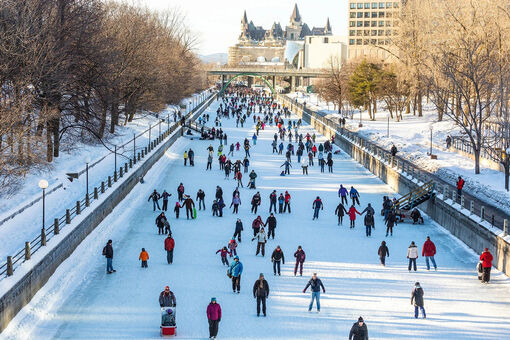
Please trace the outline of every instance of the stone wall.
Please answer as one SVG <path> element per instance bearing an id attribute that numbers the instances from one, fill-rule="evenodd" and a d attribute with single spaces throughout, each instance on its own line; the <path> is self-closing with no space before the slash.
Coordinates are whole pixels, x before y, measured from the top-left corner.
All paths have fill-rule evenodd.
<path id="1" fill-rule="evenodd" d="M 124 175 L 126 178 L 96 208 L 88 213 L 84 219 L 47 254 L 36 264 L 5 294 L 0 299 L 0 332 L 5 329 L 14 316 L 28 303 L 41 287 L 45 284 L 61 263 L 67 259 L 73 252 L 76 248 L 130 192 L 138 182 L 139 178 L 145 175 L 149 170 L 164 154 L 167 150 L 182 134 L 182 127 L 178 127 L 171 136 L 163 140 L 161 146 L 155 148 L 144 161 L 136 170 L 129 172 Z M 217 95 L 213 95 L 196 111 L 192 113 L 191 119 L 195 120 L 215 99 Z"/>

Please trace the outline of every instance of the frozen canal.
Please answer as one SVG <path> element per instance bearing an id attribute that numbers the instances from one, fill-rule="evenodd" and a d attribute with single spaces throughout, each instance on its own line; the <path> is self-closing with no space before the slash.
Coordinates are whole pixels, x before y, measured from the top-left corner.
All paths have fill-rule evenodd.
<path id="1" fill-rule="evenodd" d="M 361 195 L 361 210 L 370 202 L 380 212 L 383 195 L 394 195 L 389 187 L 345 155 L 334 155 L 334 174 L 320 173 L 318 165 L 311 167 L 309 176 L 303 176 L 294 156 L 290 176 L 279 177 L 284 156 L 272 155 L 270 143 L 277 128 L 267 126 L 251 151 L 250 166 L 258 173 L 257 188 L 263 197 L 259 212 L 264 220 L 268 217 L 269 195 L 274 188 L 279 194 L 287 189 L 292 196 L 292 214 L 277 214 L 276 240 L 267 241 L 265 257 L 255 257 L 256 242 L 250 242 L 252 234 L 251 223 L 256 216 L 250 213 L 250 203 L 254 190 L 240 188 L 242 204 L 238 216 L 227 209 L 222 218 L 212 217 L 211 207 L 216 185 L 221 185 L 228 209 L 235 185 L 234 179 L 226 180 L 215 159 L 212 171 L 205 172 L 208 142 L 180 138 L 145 178 L 145 184 L 138 185 L 131 193 L 79 247 L 0 336 L 5 339 L 158 339 L 160 321 L 158 295 L 167 284 L 177 297 L 177 338 L 188 339 L 208 338 L 208 328 L 205 310 L 211 297 L 216 297 L 223 310 L 218 337 L 232 339 L 347 339 L 350 328 L 360 315 L 365 318 L 371 339 L 510 339 L 510 282 L 506 276 L 493 270 L 491 285 L 480 285 L 475 273 L 477 255 L 426 218 L 424 225 L 400 224 L 394 229 L 394 236 L 385 238 L 382 217 L 376 212 L 376 228 L 371 238 L 366 238 L 362 218 L 358 217 L 356 229 L 349 229 L 347 217 L 339 227 L 334 212 L 339 200 L 337 193 L 340 184 L 356 187 Z M 237 217 L 244 223 L 243 241 L 237 249 L 244 267 L 240 295 L 232 295 L 230 281 L 216 251 L 227 244 L 233 233 Z M 173 265 L 168 265 L 163 247 L 164 236 L 158 235 L 154 222 L 156 215 L 147 199 L 154 188 L 171 192 L 168 215 L 176 243 Z M 178 221 L 172 211 L 180 181 L 194 200 L 199 187 L 206 192 L 207 212 L 199 211 L 197 220 L 186 220 L 184 208 Z M 411 241 L 416 241 L 420 252 L 427 235 L 436 243 L 438 271 L 427 271 L 422 256 L 418 260 L 418 272 L 408 273 L 406 251 Z M 265 274 L 270 287 L 267 318 L 257 318 L 252 288 L 260 272 Z M 321 295 L 321 314 L 307 312 L 310 295 L 301 292 L 313 272 L 317 272 L 325 285 L 326 293 Z M 426 319 L 415 319 L 409 296 L 416 281 L 420 282 L 425 292 Z M 235 128 L 235 119 L 223 120 L 229 143 L 250 139 L 254 131 L 251 118 L 245 129 Z M 281 277 L 273 276 L 270 256 L 277 244 L 282 247 L 286 260 Z M 113 239 L 115 274 L 106 275 L 102 249 L 109 238 Z M 307 255 L 303 277 L 293 277 L 294 251 L 301 244 Z M 386 267 L 380 266 L 377 251 L 382 240 L 386 240 L 390 251 Z M 312 201 L 319 195 L 325 205 L 318 221 L 312 221 Z M 195 151 L 196 167 L 183 167 L 182 153 L 191 147 Z M 143 246 L 150 254 L 149 269 L 141 269 L 138 257 Z M 219 101 L 207 109 L 213 120 Z M 238 151 L 231 160 L 244 159 L 244 152 Z M 219 142 L 213 142 L 216 151 Z"/>

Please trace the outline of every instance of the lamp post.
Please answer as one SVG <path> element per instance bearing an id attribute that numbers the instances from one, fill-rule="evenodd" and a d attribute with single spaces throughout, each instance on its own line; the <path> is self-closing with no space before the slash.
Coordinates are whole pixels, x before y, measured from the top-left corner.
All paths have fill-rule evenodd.
<path id="1" fill-rule="evenodd" d="M 45 190 L 48 186 L 48 182 L 45 180 L 43 179 L 39 181 L 38 186 L 43 190 L 43 194 L 42 199 L 43 205 L 42 222 L 43 230 L 45 227 Z"/>
<path id="2" fill-rule="evenodd" d="M 430 153 L 431 159 L 433 154 L 432 150 L 432 146 L 433 130 L 433 125 L 431 124 L 429 125 L 430 135 Z"/>
<path id="3" fill-rule="evenodd" d="M 390 115 L 391 114 L 387 113 L 387 136 L 389 139 L 389 127 L 390 119 Z"/>
<path id="4" fill-rule="evenodd" d="M 86 160 L 86 197 L 88 200 L 89 194 L 89 183 L 88 176 L 89 164 L 91 160 L 90 157 L 87 157 Z"/>

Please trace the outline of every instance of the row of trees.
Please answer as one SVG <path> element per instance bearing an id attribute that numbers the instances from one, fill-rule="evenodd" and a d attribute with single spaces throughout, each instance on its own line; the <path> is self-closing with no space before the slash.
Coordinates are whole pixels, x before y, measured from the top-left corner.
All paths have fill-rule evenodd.
<path id="1" fill-rule="evenodd" d="M 192 51 L 195 39 L 183 22 L 184 18 L 178 11 L 157 13 L 144 8 L 121 3 L 96 0 L 5 0 L 0 3 L 0 183 L 4 190 L 12 190 L 17 179 L 31 169 L 46 167 L 65 149 L 71 148 L 77 142 L 97 142 L 113 135 L 117 126 L 134 120 L 139 112 L 157 111 L 172 103 L 178 103 L 181 99 L 205 86 L 205 77 L 198 59 Z"/>
<path id="2" fill-rule="evenodd" d="M 347 104 L 367 110 L 371 119 L 375 119 L 376 103 L 381 101 L 396 119 L 402 119 L 402 112 L 422 114 L 422 102 L 426 99 L 431 101 L 437 109 L 437 120 L 441 121 L 445 116 L 455 122 L 471 145 L 475 156 L 475 173 L 480 173 L 480 156 L 483 149 L 487 150 L 494 159 L 503 163 L 507 174 L 507 189 L 510 161 L 505 151 L 510 147 L 510 123 L 508 110 L 510 85 L 510 10 L 507 0 L 474 1 L 466 0 L 408 0 L 401 9 L 398 33 L 391 46 L 377 46 L 392 54 L 392 58 L 383 64 L 369 60 L 355 61 L 342 65 L 333 57 L 328 66 L 329 78 L 318 88 L 322 97 L 336 103 L 340 109 Z"/>

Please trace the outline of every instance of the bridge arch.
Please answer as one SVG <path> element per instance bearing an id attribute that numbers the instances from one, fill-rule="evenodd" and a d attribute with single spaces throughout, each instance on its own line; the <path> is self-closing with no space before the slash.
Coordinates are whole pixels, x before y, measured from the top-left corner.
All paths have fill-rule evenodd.
<path id="1" fill-rule="evenodd" d="M 266 80 L 263 76 L 260 75 L 255 73 L 244 72 L 238 74 L 233 77 L 227 82 L 225 84 L 222 88 L 219 95 L 223 95 L 224 91 L 233 80 L 239 77 L 246 76 L 256 78 L 263 80 L 265 84 L 269 87 L 272 93 L 272 94 L 276 94 L 276 90 L 273 87 L 270 82 Z"/>

